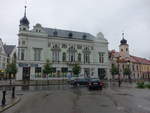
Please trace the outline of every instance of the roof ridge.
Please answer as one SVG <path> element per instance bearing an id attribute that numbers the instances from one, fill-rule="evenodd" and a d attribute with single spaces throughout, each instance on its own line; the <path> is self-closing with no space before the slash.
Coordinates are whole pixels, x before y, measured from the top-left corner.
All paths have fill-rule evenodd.
<path id="1" fill-rule="evenodd" d="M 87 33 L 89 32 L 84 32 L 72 30 L 62 29 L 54 28 L 42 27 L 48 29 L 59 30 L 71 32 L 84 33 L 92 35 L 93 34 Z"/>

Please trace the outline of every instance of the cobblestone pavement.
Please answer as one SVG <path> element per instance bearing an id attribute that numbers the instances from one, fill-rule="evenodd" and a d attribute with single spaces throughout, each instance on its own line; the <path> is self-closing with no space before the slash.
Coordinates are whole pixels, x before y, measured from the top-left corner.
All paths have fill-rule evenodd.
<path id="1" fill-rule="evenodd" d="M 5 98 L 6 102 L 5 100 L 5 105 L 2 105 L 2 101 L 3 95 L 2 91 L 0 91 L 0 112 L 1 112 L 8 109 L 16 104 L 20 101 L 20 97 L 16 96 L 14 97 L 16 98 L 12 98 L 12 93 L 9 89 L 8 91 L 7 89 Z"/>
<path id="2" fill-rule="evenodd" d="M 150 107 L 149 109 L 150 103 L 150 96 L 149 98 L 150 90 L 148 89 L 140 89 L 124 87 L 119 88 L 114 86 L 114 87 L 105 88 L 104 90 L 100 91 L 89 91 L 86 87 L 74 88 L 71 87 L 66 85 L 56 86 L 52 86 L 52 85 L 48 87 L 37 87 L 33 86 L 28 89 L 29 90 L 20 91 L 19 89 L 16 91 L 17 95 L 22 95 L 22 97 L 21 102 L 3 113 L 150 113 Z"/>

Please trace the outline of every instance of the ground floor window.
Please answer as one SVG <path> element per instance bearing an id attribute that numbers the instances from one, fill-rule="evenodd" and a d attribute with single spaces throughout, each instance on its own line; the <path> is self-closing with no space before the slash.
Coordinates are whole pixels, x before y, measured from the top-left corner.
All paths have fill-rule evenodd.
<path id="1" fill-rule="evenodd" d="M 53 71 L 51 72 L 56 73 L 56 68 L 54 66 L 52 69 Z"/>
<path id="2" fill-rule="evenodd" d="M 64 67 L 62 68 L 61 69 L 61 74 L 63 77 L 67 76 L 68 70 L 68 68 Z"/>
<path id="3" fill-rule="evenodd" d="M 30 80 L 30 67 L 23 67 L 23 71 L 22 72 L 23 76 L 23 80 Z"/>
<path id="4" fill-rule="evenodd" d="M 106 75 L 106 72 L 104 68 L 98 68 L 98 75 L 100 79 L 104 79 Z"/>
<path id="5" fill-rule="evenodd" d="M 42 71 L 41 67 L 35 67 L 35 77 L 41 77 Z"/>
<path id="6" fill-rule="evenodd" d="M 68 68 L 61 68 L 61 72 L 64 73 L 68 72 Z"/>

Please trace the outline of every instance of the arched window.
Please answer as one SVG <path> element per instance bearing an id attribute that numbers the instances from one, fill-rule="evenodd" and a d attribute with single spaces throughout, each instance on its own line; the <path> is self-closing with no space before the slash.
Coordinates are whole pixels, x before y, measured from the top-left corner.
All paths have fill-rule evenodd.
<path id="1" fill-rule="evenodd" d="M 66 61 L 66 53 L 64 52 L 62 56 L 62 61 Z"/>
<path id="2" fill-rule="evenodd" d="M 78 61 L 81 62 L 81 54 L 79 52 L 78 57 Z"/>

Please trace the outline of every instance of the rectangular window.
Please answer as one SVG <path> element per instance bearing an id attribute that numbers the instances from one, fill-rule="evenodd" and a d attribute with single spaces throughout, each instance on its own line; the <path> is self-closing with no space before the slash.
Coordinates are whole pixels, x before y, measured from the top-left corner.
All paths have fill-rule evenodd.
<path id="1" fill-rule="evenodd" d="M 68 68 L 61 68 L 61 72 L 63 73 L 67 73 L 68 72 Z"/>
<path id="2" fill-rule="evenodd" d="M 59 62 L 59 51 L 53 51 L 52 54 L 52 61 L 55 62 Z"/>
<path id="3" fill-rule="evenodd" d="M 104 54 L 105 53 L 101 52 L 99 54 L 99 61 L 100 63 L 104 63 Z"/>
<path id="4" fill-rule="evenodd" d="M 71 62 L 75 62 L 75 52 L 69 52 L 69 61 Z"/>
<path id="5" fill-rule="evenodd" d="M 24 60 L 25 52 L 25 50 L 23 49 L 21 49 L 21 60 Z"/>
<path id="6" fill-rule="evenodd" d="M 34 60 L 36 61 L 40 61 L 41 59 L 41 50 L 43 49 L 39 48 L 34 48 Z"/>
<path id="7" fill-rule="evenodd" d="M 84 55 L 84 63 L 90 63 L 90 55 L 86 53 Z"/>
<path id="8" fill-rule="evenodd" d="M 134 72 L 134 65 L 132 65 L 132 69 Z"/>
<path id="9" fill-rule="evenodd" d="M 62 48 L 67 48 L 67 45 L 66 44 L 62 44 Z"/>
<path id="10" fill-rule="evenodd" d="M 52 69 L 54 74 L 55 72 L 56 74 L 56 68 L 54 67 Z"/>
<path id="11" fill-rule="evenodd" d="M 41 68 L 41 67 L 35 67 L 35 77 L 41 77 L 41 71 L 42 73 Z"/>

